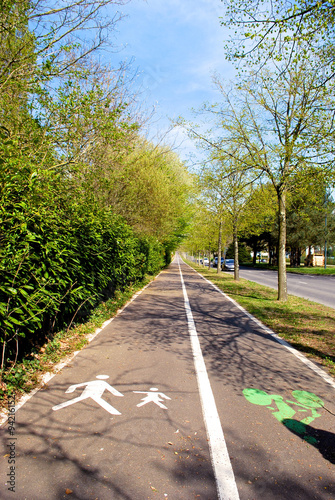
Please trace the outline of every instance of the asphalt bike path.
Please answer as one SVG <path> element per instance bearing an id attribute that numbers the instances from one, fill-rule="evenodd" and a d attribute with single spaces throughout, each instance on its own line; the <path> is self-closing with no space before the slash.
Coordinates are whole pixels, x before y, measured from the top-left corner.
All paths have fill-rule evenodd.
<path id="1" fill-rule="evenodd" d="M 11 410 L 11 417 L 1 428 L 2 452 L 0 498 L 24 500 L 56 500 L 60 499 L 101 500 L 121 499 L 216 500 L 335 499 L 335 385 L 311 369 L 226 297 L 178 258 L 147 287 L 67 365 L 17 411 Z"/>

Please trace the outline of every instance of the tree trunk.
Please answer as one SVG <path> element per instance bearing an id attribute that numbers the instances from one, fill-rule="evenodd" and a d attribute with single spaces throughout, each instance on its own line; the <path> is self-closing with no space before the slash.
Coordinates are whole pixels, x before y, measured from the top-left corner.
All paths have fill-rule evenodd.
<path id="1" fill-rule="evenodd" d="M 253 265 L 255 268 L 257 261 L 256 262 L 257 257 L 257 253 L 258 245 L 256 240 L 253 244 Z"/>
<path id="2" fill-rule="evenodd" d="M 311 252 L 311 246 L 309 246 L 308 250 L 308 254 L 305 260 L 305 266 L 308 267 L 312 267 L 313 265 L 313 254 Z"/>
<path id="3" fill-rule="evenodd" d="M 278 253 L 278 300 L 283 302 L 287 301 L 287 286 L 286 263 L 286 191 L 279 188 L 277 192 L 279 208 L 279 230 Z"/>
<path id="4" fill-rule="evenodd" d="M 301 261 L 301 249 L 298 247 L 293 247 L 295 248 L 291 248 L 290 257 L 290 267 L 300 267 Z"/>
<path id="5" fill-rule="evenodd" d="M 275 254 L 275 250 L 272 244 L 269 242 L 268 246 L 269 260 L 269 265 L 272 266 L 276 264 L 274 264 Z"/>
<path id="6" fill-rule="evenodd" d="M 233 232 L 234 252 L 234 280 L 239 280 L 239 262 L 238 243 L 237 225 L 237 221 L 235 218 L 233 225 Z"/>
<path id="7" fill-rule="evenodd" d="M 218 247 L 218 257 L 217 268 L 217 272 L 218 274 L 221 273 L 221 264 L 222 246 L 222 220 L 220 220 L 219 226 L 219 230 Z"/>

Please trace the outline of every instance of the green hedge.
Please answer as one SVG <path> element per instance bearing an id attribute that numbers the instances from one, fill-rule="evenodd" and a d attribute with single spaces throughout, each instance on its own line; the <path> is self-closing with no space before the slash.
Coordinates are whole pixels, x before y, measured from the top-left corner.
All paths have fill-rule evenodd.
<path id="1" fill-rule="evenodd" d="M 163 246 L 154 238 L 139 238 L 124 221 L 107 210 L 99 209 L 94 202 L 80 203 L 63 203 L 59 198 L 50 196 L 48 201 L 36 198 L 36 191 L 27 189 L 23 192 L 18 192 L 12 183 L 1 190 L 0 233 L 0 338 L 4 366 L 15 358 L 17 350 L 21 356 L 75 318 L 76 322 L 101 300 L 131 284 L 139 281 L 147 274 L 156 274 L 165 263 Z"/>

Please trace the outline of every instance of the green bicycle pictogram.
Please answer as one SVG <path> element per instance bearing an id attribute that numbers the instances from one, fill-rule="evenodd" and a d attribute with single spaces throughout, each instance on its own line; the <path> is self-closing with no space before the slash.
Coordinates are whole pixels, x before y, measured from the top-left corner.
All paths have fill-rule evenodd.
<path id="1" fill-rule="evenodd" d="M 295 401 L 289 400 L 284 400 L 282 396 L 275 394 L 269 394 L 262 390 L 251 388 L 243 389 L 243 393 L 246 399 L 251 403 L 256 405 L 265 406 L 270 410 L 274 410 L 272 413 L 274 417 L 292 431 L 302 436 L 305 440 L 311 444 L 316 444 L 317 440 L 313 437 L 308 435 L 307 426 L 317 418 L 321 416 L 315 409 L 324 407 L 323 401 L 313 393 L 306 391 L 292 391 L 292 395 Z M 310 412 L 310 415 L 300 420 L 293 419 L 293 416 L 298 412 Z M 290 405 L 295 405 L 297 409 L 292 408 Z M 273 402 L 276 406 L 276 408 L 272 405 Z"/>

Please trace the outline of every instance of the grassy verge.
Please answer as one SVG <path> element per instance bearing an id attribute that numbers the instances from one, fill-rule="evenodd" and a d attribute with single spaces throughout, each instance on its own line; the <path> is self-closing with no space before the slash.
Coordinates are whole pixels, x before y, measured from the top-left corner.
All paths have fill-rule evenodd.
<path id="1" fill-rule="evenodd" d="M 107 320 L 116 315 L 117 311 L 127 303 L 137 291 L 141 289 L 154 278 L 148 276 L 146 279 L 122 292 L 118 291 L 115 296 L 107 301 L 100 304 L 92 313 L 88 321 L 82 324 L 74 325 L 69 329 L 60 331 L 44 345 L 34 351 L 19 363 L 11 366 L 3 373 L 0 388 L 0 410 L 7 407 L 7 397 L 15 393 L 17 399 L 24 394 L 29 392 L 39 385 L 42 376 L 47 372 L 53 372 L 56 365 L 66 357 L 83 348 L 88 342 L 87 336 L 92 334 Z"/>
<path id="2" fill-rule="evenodd" d="M 314 302 L 290 295 L 288 301 L 284 303 L 277 301 L 277 291 L 272 289 L 244 279 L 234 281 L 233 275 L 228 273 L 222 273 L 218 275 L 216 269 L 208 269 L 188 262 L 188 264 L 212 282 L 267 326 L 291 344 L 295 348 L 321 365 L 333 376 L 335 376 L 335 310 Z"/>
<path id="3" fill-rule="evenodd" d="M 295 268 L 287 267 L 287 272 L 290 272 L 302 274 L 325 275 L 335 275 L 335 266 L 327 266 L 327 268 L 326 269 L 321 267 L 306 267 Z"/>
<path id="4" fill-rule="evenodd" d="M 302 274 L 325 275 L 335 275 L 335 266 L 327 265 L 327 268 L 321 267 L 291 267 L 287 266 L 287 272 L 297 273 Z M 270 266 L 267 264 L 256 264 L 256 266 L 252 266 L 252 264 L 248 264 L 252 267 L 260 269 L 264 269 L 277 270 L 277 266 Z M 245 265 L 248 266 L 247 262 Z"/>

